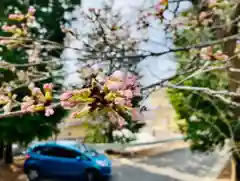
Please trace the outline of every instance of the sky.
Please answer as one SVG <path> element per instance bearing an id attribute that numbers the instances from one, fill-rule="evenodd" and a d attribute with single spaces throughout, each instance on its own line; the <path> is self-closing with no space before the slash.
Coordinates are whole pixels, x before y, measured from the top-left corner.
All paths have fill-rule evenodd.
<path id="1" fill-rule="evenodd" d="M 145 86 L 152 84 L 164 78 L 171 76 L 175 71 L 176 67 L 176 63 L 174 58 L 172 54 L 168 54 L 163 56 L 157 57 L 149 57 L 142 61 L 139 65 L 140 71 L 143 76 L 141 83 L 144 87 Z M 123 15 L 127 18 L 134 18 L 134 8 L 138 8 L 143 6 L 144 4 L 147 6 L 155 1 L 151 0 L 117 0 L 115 4 L 115 8 L 120 8 Z M 155 41 L 162 44 L 172 43 L 166 40 L 165 35 L 163 31 L 163 27 L 157 23 L 153 23 L 153 28 L 149 29 L 148 36 Z M 82 0 L 82 7 L 87 10 L 89 7 L 100 8 L 102 0 Z M 158 44 L 150 43 L 142 47 L 149 50 L 156 52 L 160 52 L 166 49 L 166 47 L 157 45 Z M 77 68 L 77 67 L 74 61 L 67 61 L 65 67 L 68 72 L 74 72 Z M 78 73 L 72 74 L 65 79 L 67 83 L 79 83 Z M 76 54 L 71 50 L 65 50 L 63 54 L 64 57 L 67 57 L 67 59 L 72 59 L 76 58 Z M 71 40 L 71 46 L 76 47 L 82 46 L 76 40 Z M 72 28 L 77 29 L 81 26 L 79 22 L 72 22 Z M 189 7 L 189 3 L 183 3 L 180 5 L 180 9 L 183 9 Z M 73 12 L 74 16 L 78 16 L 80 14 L 78 8 L 75 12 Z M 166 14 L 166 17 L 171 18 L 171 14 Z"/>

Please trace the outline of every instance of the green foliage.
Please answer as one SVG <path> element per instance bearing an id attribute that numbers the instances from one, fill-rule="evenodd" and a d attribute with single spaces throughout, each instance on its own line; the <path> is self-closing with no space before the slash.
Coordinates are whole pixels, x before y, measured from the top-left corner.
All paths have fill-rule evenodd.
<path id="1" fill-rule="evenodd" d="M 86 141 L 84 142 L 91 143 L 108 143 L 110 142 L 108 137 L 105 132 L 105 126 L 100 124 L 96 124 L 98 125 L 88 125 L 87 128 L 87 133 L 84 140 Z"/>
<path id="2" fill-rule="evenodd" d="M 61 43 L 63 42 L 64 34 L 60 29 L 60 25 L 68 21 L 64 18 L 64 14 L 73 10 L 74 6 L 80 4 L 80 0 L 63 0 L 65 1 L 56 0 L 52 1 L 48 0 L 29 0 L 27 4 L 17 0 L 1 0 L 0 5 L 0 26 L 2 26 L 7 20 L 8 13 L 12 13 L 16 10 L 25 13 L 29 6 L 33 5 L 36 9 L 36 18 L 38 26 L 32 29 L 32 33 L 33 37 L 49 40 Z M 47 138 L 57 131 L 57 125 L 68 112 L 61 108 L 57 108 L 54 115 L 48 118 L 44 116 L 44 113 L 38 113 L 31 115 L 25 115 L 21 117 L 17 117 L 2 119 L 0 122 L 0 140 L 2 139 L 6 142 L 18 142 L 24 144 L 26 144 L 36 138 L 41 139 L 45 139 Z M 19 64 L 24 63 L 28 63 L 26 49 L 20 48 L 13 50 L 8 49 L 5 47 L 0 47 L 0 56 L 4 60 L 10 63 L 15 63 Z M 20 86 L 23 83 L 17 80 L 17 72 L 6 68 L 0 68 L 0 87 L 5 82 L 15 81 L 13 82 Z M 55 72 L 50 72 L 45 65 L 36 67 L 37 70 L 41 72 L 48 72 L 52 75 L 48 79 L 36 82 L 36 85 L 40 87 L 45 83 L 53 82 L 54 84 L 58 84 L 58 90 L 61 89 L 61 84 L 57 83 L 57 79 L 51 74 Z M 52 59 L 51 57 L 59 58 L 62 50 L 52 51 L 48 51 L 47 49 L 43 49 L 41 53 L 44 54 L 43 61 L 48 61 Z M 12 92 L 17 94 L 19 100 L 29 93 L 28 87 L 21 86 Z M 0 30 L 0 36 L 6 36 L 6 33 Z M 24 70 L 27 68 L 22 68 L 20 69 Z M 58 79 L 63 77 L 58 77 Z"/>
<path id="3" fill-rule="evenodd" d="M 177 120 L 185 120 L 186 125 L 185 130 L 183 130 L 187 140 L 190 140 L 192 144 L 192 148 L 195 150 L 208 151 L 214 149 L 218 145 L 223 145 L 225 139 L 231 137 L 230 128 L 233 129 L 233 123 L 234 123 L 232 114 L 231 107 L 223 102 L 217 98 L 211 97 L 203 93 L 189 91 L 185 90 L 169 89 L 168 93 L 172 104 L 177 113 Z M 199 78 L 194 78 L 187 82 L 183 84 L 189 86 L 193 86 L 203 87 L 207 85 L 210 88 L 214 88 L 218 87 L 222 80 L 217 75 L 213 75 L 209 73 L 202 76 L 197 77 Z M 175 84 L 178 80 L 174 80 Z"/>
<path id="4" fill-rule="evenodd" d="M 168 93 L 171 102 L 177 114 L 176 120 L 180 120 L 179 125 L 182 131 L 186 136 L 186 140 L 190 141 L 193 150 L 208 151 L 212 151 L 217 146 L 223 146 L 226 139 L 232 137 L 237 131 L 236 122 L 234 119 L 231 106 L 213 95 L 214 96 L 207 95 L 206 93 L 198 91 L 174 89 L 168 89 Z M 180 85 L 195 87 L 206 87 L 215 90 L 228 90 L 228 84 L 227 75 L 222 71 L 212 71 L 205 73 L 201 73 L 187 80 L 180 82 L 188 76 L 189 75 L 179 76 L 171 82 L 175 84 L 181 83 Z M 184 46 L 199 43 L 206 39 L 207 30 L 203 30 L 198 33 L 191 30 L 184 30 L 179 33 L 175 43 L 176 46 Z M 211 63 L 211 65 L 216 65 L 220 63 L 216 62 L 209 62 L 199 59 L 193 61 L 192 51 L 177 53 L 176 57 L 178 60 L 178 71 L 196 66 L 201 67 L 207 63 Z M 211 39 L 211 33 L 207 36 Z"/>
<path id="5" fill-rule="evenodd" d="M 55 109 L 55 113 L 53 116 L 49 117 L 44 116 L 44 113 L 34 113 L 32 116 L 31 114 L 25 115 L 21 117 L 15 118 L 10 118 L 2 119 L 0 122 L 0 140 L 2 139 L 6 142 L 17 142 L 21 144 L 27 144 L 33 140 L 33 139 L 37 138 L 41 140 L 49 138 L 52 134 L 52 133 L 57 131 L 57 125 L 59 122 L 67 113 L 63 108 L 59 107 Z"/>

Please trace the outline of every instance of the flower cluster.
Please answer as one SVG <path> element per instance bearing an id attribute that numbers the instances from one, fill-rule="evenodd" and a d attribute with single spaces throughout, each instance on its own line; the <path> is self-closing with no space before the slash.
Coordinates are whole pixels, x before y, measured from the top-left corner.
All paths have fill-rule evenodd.
<path id="1" fill-rule="evenodd" d="M 121 130 L 114 130 L 112 133 L 113 137 L 116 142 L 124 143 L 132 141 L 136 139 L 136 136 L 128 129 L 125 128 Z"/>
<path id="2" fill-rule="evenodd" d="M 17 24 L 11 25 L 12 24 L 8 25 L 8 24 L 2 26 L 2 30 L 8 33 L 10 33 L 12 34 L 11 38 L 7 39 L 2 39 L 0 42 L 0 44 L 5 45 L 6 45 L 10 48 L 15 47 L 24 42 L 22 41 L 24 40 L 17 40 L 17 38 L 22 37 L 27 37 L 29 34 L 28 29 L 30 24 L 35 20 L 35 16 L 34 15 L 36 10 L 32 7 L 29 7 L 28 11 L 25 15 L 21 13 L 11 14 L 8 17 L 9 20 L 17 22 Z"/>
<path id="3" fill-rule="evenodd" d="M 212 13 L 207 12 L 203 11 L 199 14 L 198 21 L 199 19 L 197 26 L 198 24 L 202 25 L 207 26 L 211 24 L 212 22 L 213 24 Z"/>
<path id="4" fill-rule="evenodd" d="M 134 75 L 128 72 L 124 72 L 117 70 L 110 76 L 109 77 L 106 82 L 105 85 L 109 90 L 114 91 L 118 90 L 121 94 L 123 96 L 130 99 L 134 96 L 140 96 L 140 90 L 139 85 L 137 82 L 137 77 Z"/>
<path id="5" fill-rule="evenodd" d="M 212 47 L 204 47 L 206 48 L 202 48 L 200 52 L 200 55 L 202 59 L 207 60 L 227 60 L 228 58 L 228 56 L 223 53 L 223 52 L 219 50 L 215 52 L 214 52 Z"/>
<path id="6" fill-rule="evenodd" d="M 89 26 L 92 30 L 91 33 L 85 38 L 88 38 L 92 45 L 93 43 L 98 49 L 99 53 L 107 52 L 108 56 L 117 56 L 119 49 L 124 49 L 126 53 L 127 54 L 131 54 L 134 50 L 136 48 L 136 44 L 137 40 L 133 38 L 131 34 L 132 29 L 131 31 L 132 26 L 128 23 L 123 23 L 119 19 L 117 14 L 115 10 L 114 11 L 110 5 L 104 4 L 102 9 L 92 8 L 88 8 L 88 12 L 82 11 L 81 17 L 83 22 Z M 84 47 L 85 51 L 86 51 L 90 48 L 88 47 Z M 108 46 L 110 45 L 115 45 L 113 46 Z M 86 44 L 85 42 L 84 45 Z M 106 45 L 104 46 L 101 45 Z"/>
<path id="7" fill-rule="evenodd" d="M 161 0 L 155 5 L 155 9 L 156 13 L 154 15 L 157 17 L 162 18 L 163 16 L 164 11 L 165 11 L 168 6 L 168 0 Z"/>
<path id="8" fill-rule="evenodd" d="M 158 3 L 154 5 L 153 10 L 152 10 L 149 12 L 144 12 L 144 15 L 139 19 L 138 24 L 142 24 L 144 28 L 145 27 L 148 26 L 149 22 L 148 24 L 147 18 L 150 17 L 155 17 L 153 18 L 162 20 L 164 18 L 163 15 L 165 11 L 168 7 L 168 0 L 160 0 L 157 2 Z"/>
<path id="9" fill-rule="evenodd" d="M 23 98 L 23 102 L 21 106 L 21 110 L 25 112 L 34 112 L 45 111 L 45 116 L 50 116 L 54 114 L 54 111 L 52 107 L 51 109 L 51 105 L 53 97 L 52 94 L 53 84 L 49 83 L 50 84 L 44 84 L 43 89 L 44 89 L 44 93 L 42 92 L 40 88 L 33 87 L 35 86 L 33 85 L 29 86 L 29 88 L 31 91 L 31 96 L 27 96 Z"/>
<path id="10" fill-rule="evenodd" d="M 68 91 L 62 94 L 60 98 L 62 106 L 68 109 L 77 108 L 81 109 L 73 113 L 73 117 L 78 118 L 82 117 L 84 115 L 102 111 L 109 117 L 111 121 L 121 127 L 125 126 L 125 120 L 122 115 L 125 114 L 130 114 L 134 120 L 140 120 L 140 113 L 137 113 L 138 109 L 133 107 L 132 102 L 134 97 L 140 96 L 140 88 L 136 76 L 128 72 L 125 73 L 121 71 L 116 71 L 108 77 L 104 78 L 102 83 L 98 82 L 96 78 L 97 76 L 93 77 L 89 85 L 82 89 L 72 91 Z"/>

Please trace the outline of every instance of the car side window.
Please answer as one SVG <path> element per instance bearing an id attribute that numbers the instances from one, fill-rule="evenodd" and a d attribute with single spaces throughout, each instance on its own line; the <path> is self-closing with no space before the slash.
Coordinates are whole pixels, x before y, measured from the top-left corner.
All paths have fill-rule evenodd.
<path id="1" fill-rule="evenodd" d="M 41 154 L 42 151 L 44 147 L 42 146 L 38 146 L 34 148 L 33 148 L 32 152 L 39 154 Z"/>
<path id="2" fill-rule="evenodd" d="M 45 154 L 47 154 L 49 156 L 59 157 L 66 158 L 75 158 L 79 156 L 81 156 L 81 154 L 73 150 L 67 149 L 60 147 L 56 147 L 58 146 L 54 147 L 48 148 L 48 150 L 46 150 Z"/>
<path id="3" fill-rule="evenodd" d="M 58 148 L 58 155 L 59 157 L 68 158 L 76 158 L 76 157 L 81 155 L 76 152 L 75 151 L 62 148 Z"/>
<path id="4" fill-rule="evenodd" d="M 54 152 L 53 148 L 49 146 L 44 146 L 46 147 L 42 147 L 40 151 L 41 156 L 42 155 L 49 156 L 54 156 Z"/>

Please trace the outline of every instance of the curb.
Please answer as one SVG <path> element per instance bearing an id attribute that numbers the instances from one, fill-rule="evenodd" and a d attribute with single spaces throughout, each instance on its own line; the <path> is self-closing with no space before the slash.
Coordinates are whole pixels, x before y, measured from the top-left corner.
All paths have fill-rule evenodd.
<path id="1" fill-rule="evenodd" d="M 105 154 L 106 154 L 111 157 L 115 157 L 130 158 L 136 158 L 150 156 L 154 156 L 154 155 L 163 153 L 171 151 L 178 149 L 181 149 L 189 147 L 189 145 L 188 143 L 183 141 L 184 140 L 175 140 L 175 141 L 160 143 L 157 144 L 152 146 L 152 147 L 139 148 L 134 150 L 118 151 L 120 150 L 109 149 L 105 150 Z"/>

